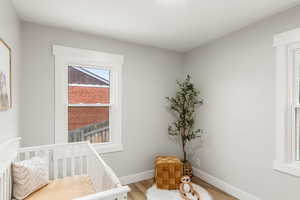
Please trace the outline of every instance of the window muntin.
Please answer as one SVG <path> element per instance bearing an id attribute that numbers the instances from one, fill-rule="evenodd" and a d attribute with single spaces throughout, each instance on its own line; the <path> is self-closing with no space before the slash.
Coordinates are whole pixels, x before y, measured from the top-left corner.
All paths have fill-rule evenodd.
<path id="1" fill-rule="evenodd" d="M 111 141 L 110 127 L 111 103 L 110 96 L 110 70 L 103 69 L 96 67 L 69 66 L 68 69 L 68 142 L 90 141 L 92 143 L 105 143 Z"/>

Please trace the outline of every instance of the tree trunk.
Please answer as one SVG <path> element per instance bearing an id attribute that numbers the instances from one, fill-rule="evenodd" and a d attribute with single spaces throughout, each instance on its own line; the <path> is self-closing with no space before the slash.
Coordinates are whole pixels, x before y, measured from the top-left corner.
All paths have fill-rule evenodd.
<path id="1" fill-rule="evenodd" d="M 184 158 L 183 162 L 186 163 L 187 161 L 185 149 L 183 153 L 184 153 Z"/>
<path id="2" fill-rule="evenodd" d="M 182 145 L 183 155 L 184 159 L 183 160 L 184 163 L 187 162 L 187 159 L 185 147 L 186 143 L 185 145 L 185 140 L 183 136 L 182 137 Z"/>

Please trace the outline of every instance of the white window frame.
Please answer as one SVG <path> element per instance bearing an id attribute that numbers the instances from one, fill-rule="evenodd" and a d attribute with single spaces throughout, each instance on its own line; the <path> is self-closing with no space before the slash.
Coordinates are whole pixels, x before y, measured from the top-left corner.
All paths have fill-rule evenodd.
<path id="1" fill-rule="evenodd" d="M 299 79 L 300 55 L 300 28 L 294 30 L 275 35 L 274 38 L 274 46 L 276 49 L 276 158 L 273 165 L 273 169 L 295 176 L 300 177 L 300 163 L 297 159 L 297 153 L 299 156 L 299 150 L 298 146 L 299 140 L 296 139 L 299 137 L 299 120 L 296 120 L 297 116 L 296 115 L 300 116 L 299 112 L 295 110 L 300 108 L 299 101 Z"/>
<path id="2" fill-rule="evenodd" d="M 55 58 L 55 120 L 55 143 L 64 143 L 68 142 L 68 105 L 68 66 L 75 66 L 98 67 L 105 70 L 110 70 L 110 109 L 110 135 L 111 141 L 106 143 L 98 143 L 93 145 L 99 153 L 106 153 L 119 151 L 123 151 L 122 138 L 122 125 L 121 127 L 122 117 L 121 99 L 122 95 L 122 73 L 123 57 L 122 55 L 112 54 L 88 50 L 66 47 L 57 45 L 53 45 L 53 54 Z M 96 107 L 99 104 L 95 104 Z"/>

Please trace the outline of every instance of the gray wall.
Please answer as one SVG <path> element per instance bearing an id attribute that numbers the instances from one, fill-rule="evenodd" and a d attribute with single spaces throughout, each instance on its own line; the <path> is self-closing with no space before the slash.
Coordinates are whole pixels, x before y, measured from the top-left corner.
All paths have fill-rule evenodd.
<path id="1" fill-rule="evenodd" d="M 201 159 L 200 168 L 210 174 L 233 185 L 257 196 L 264 200 L 292 200 L 299 199 L 299 193 L 300 179 L 292 176 L 277 172 L 272 169 L 272 163 L 275 158 L 275 51 L 272 45 L 274 34 L 300 27 L 300 6 L 272 17 L 225 37 L 189 52 L 185 56 L 185 70 L 192 75 L 194 81 L 201 90 L 205 102 L 200 111 L 198 125 L 206 131 L 206 138 L 202 148 L 198 148 L 192 155 L 195 166 L 200 163 L 196 160 Z"/>
<path id="2" fill-rule="evenodd" d="M 176 79 L 181 75 L 183 58 L 180 54 L 173 52 L 151 47 L 132 44 L 90 35 L 54 28 L 47 27 L 24 22 L 22 25 L 22 49 L 23 53 L 22 66 L 21 89 L 22 98 L 21 121 L 21 133 L 23 137 L 23 146 L 28 146 L 52 143 L 54 142 L 53 126 L 54 96 L 54 58 L 51 52 L 52 45 L 55 44 L 73 47 L 120 54 L 124 55 L 123 78 L 123 117 L 122 122 L 123 128 L 122 132 L 123 136 L 124 152 L 114 153 L 104 155 L 105 159 L 116 172 L 120 176 L 132 174 L 148 170 L 153 168 L 153 160 L 156 155 L 161 154 L 178 154 L 180 148 L 167 137 L 167 126 L 171 119 L 165 108 L 165 96 L 172 95 L 175 90 L 174 84 Z"/>
<path id="3" fill-rule="evenodd" d="M 18 100 L 18 93 L 19 89 L 18 85 L 19 73 L 19 66 L 18 68 L 20 54 L 19 53 L 20 36 L 19 26 L 20 26 L 18 18 L 10 0 L 0 0 L 0 38 L 8 44 L 12 50 L 12 97 L 13 97 L 12 101 L 13 105 L 12 109 L 5 111 L 0 111 L 0 143 L 5 140 L 9 138 L 14 137 L 18 135 L 18 113 L 19 109 Z"/>
<path id="4" fill-rule="evenodd" d="M 179 147 L 168 139 L 166 133 L 167 125 L 171 118 L 166 112 L 164 97 L 174 93 L 174 80 L 182 76 L 182 60 L 184 60 L 184 71 L 192 74 L 193 80 L 200 89 L 205 102 L 200 111 L 198 126 L 205 130 L 206 136 L 201 149 L 197 143 L 190 154 L 195 166 L 199 164 L 197 158 L 201 160 L 200 168 L 208 173 L 233 185 L 257 196 L 264 200 L 295 200 L 299 194 L 300 179 L 295 177 L 277 172 L 272 169 L 272 163 L 275 158 L 275 53 L 272 44 L 274 34 L 295 28 L 300 26 L 300 7 L 269 18 L 251 26 L 189 52 L 182 59 L 182 55 L 172 52 L 150 47 L 131 44 L 110 39 L 27 23 L 22 23 L 22 48 L 23 52 L 21 86 L 22 104 L 20 125 L 24 146 L 53 143 L 53 128 L 54 62 L 51 52 L 51 45 L 56 44 L 74 47 L 121 54 L 125 55 L 123 82 L 123 141 L 125 149 L 123 152 L 108 154 L 104 156 L 106 160 L 120 176 L 141 172 L 152 168 L 154 156 L 160 154 L 178 154 Z"/>

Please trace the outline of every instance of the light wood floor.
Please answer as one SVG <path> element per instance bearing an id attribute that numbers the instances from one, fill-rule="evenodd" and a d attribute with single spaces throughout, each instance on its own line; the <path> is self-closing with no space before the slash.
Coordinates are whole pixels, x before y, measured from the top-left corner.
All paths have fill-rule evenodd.
<path id="1" fill-rule="evenodd" d="M 139 182 L 131 184 L 128 186 L 131 188 L 131 192 L 128 195 L 128 200 L 146 200 L 146 192 L 148 188 L 150 188 L 153 184 L 153 179 L 149 179 L 151 180 L 146 180 Z M 194 183 L 199 185 L 206 189 L 210 194 L 213 198 L 215 200 L 239 200 L 229 195 L 215 187 L 207 183 L 196 177 L 194 177 L 193 180 Z"/>

